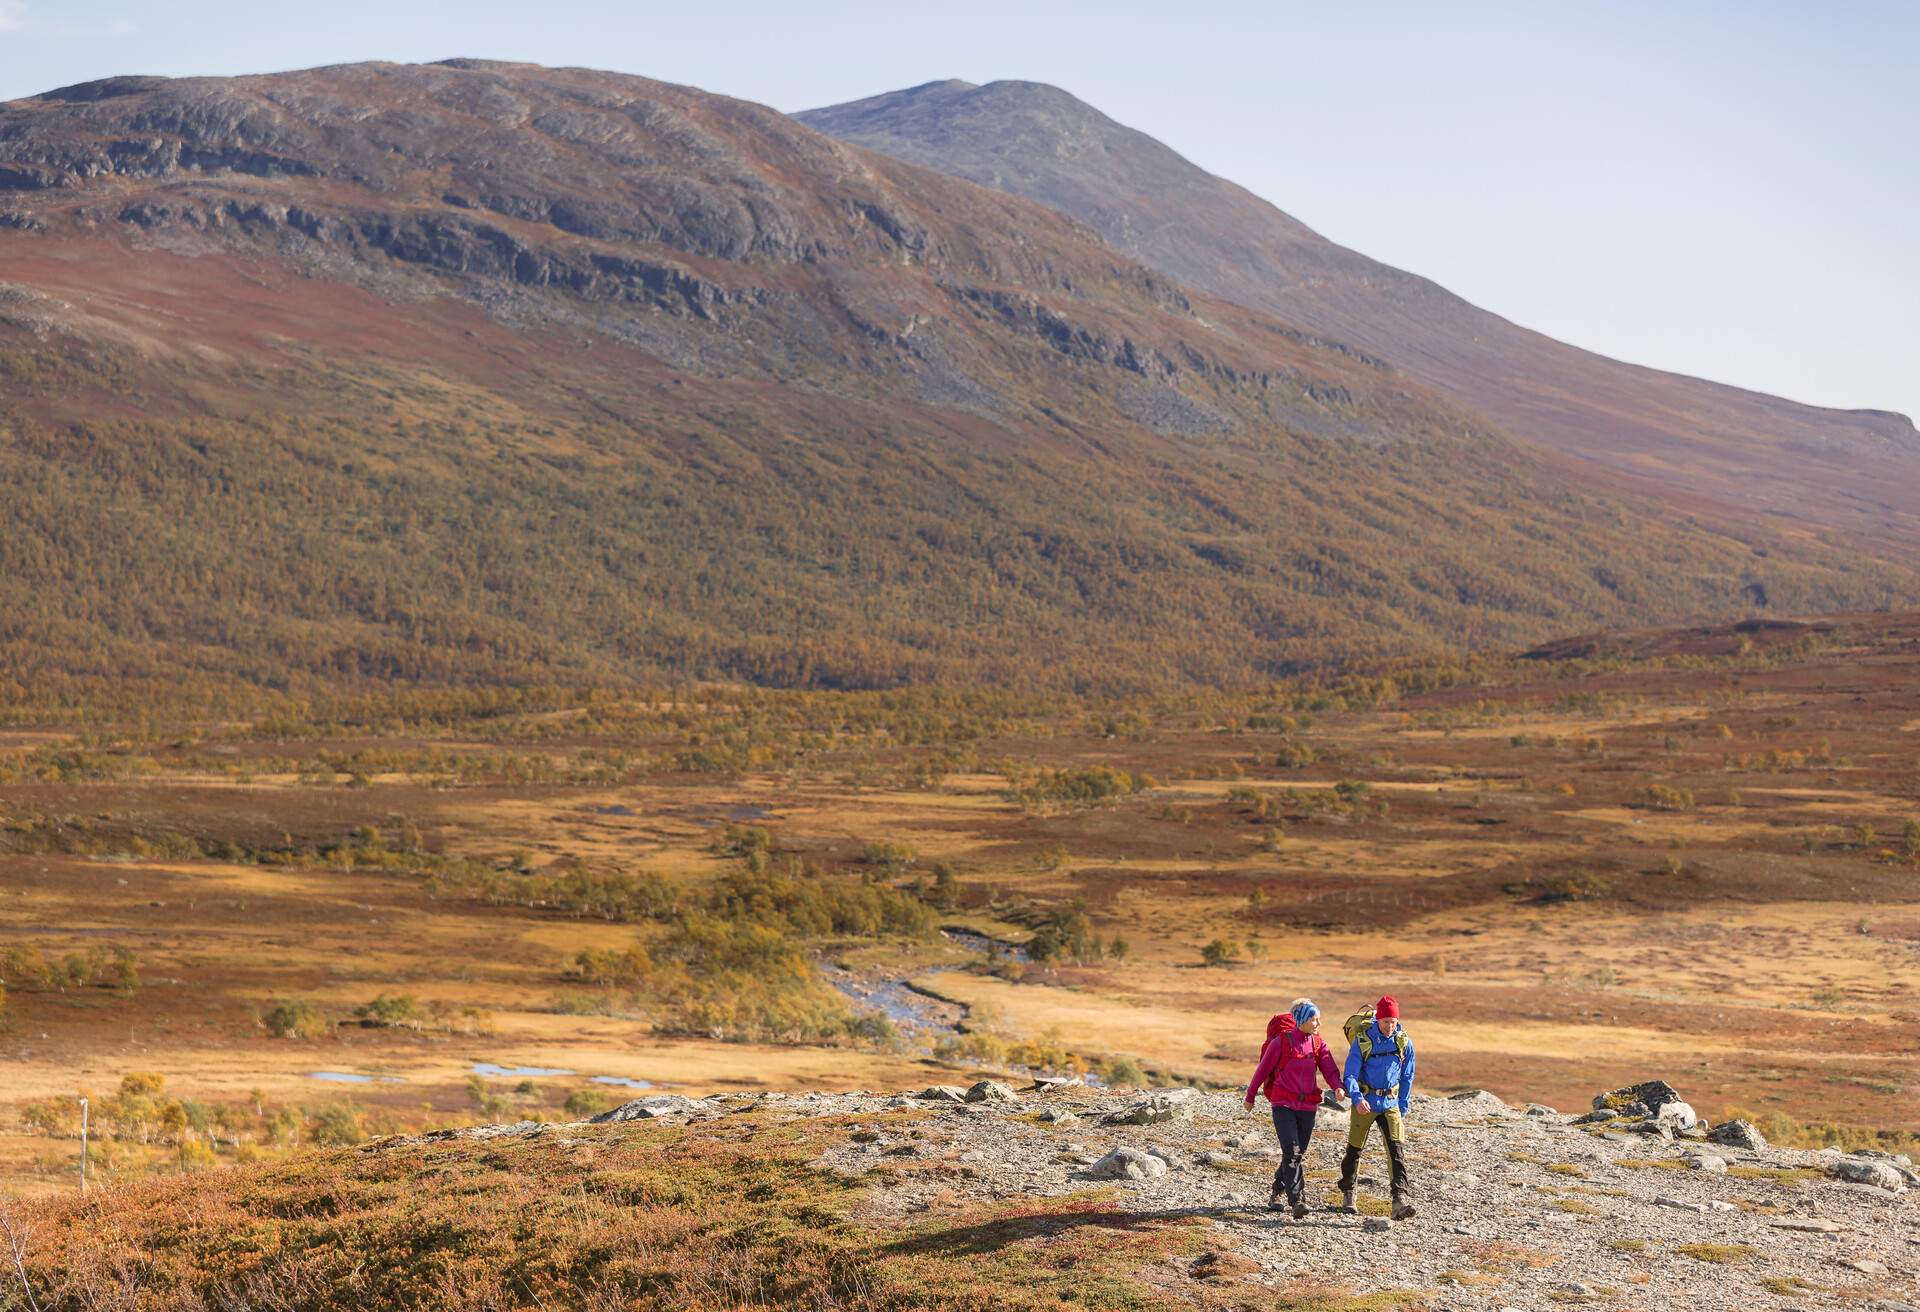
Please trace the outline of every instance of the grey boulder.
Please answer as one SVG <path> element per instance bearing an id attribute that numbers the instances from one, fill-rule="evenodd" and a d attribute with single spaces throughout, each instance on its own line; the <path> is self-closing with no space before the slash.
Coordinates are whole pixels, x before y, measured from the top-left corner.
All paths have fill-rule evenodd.
<path id="1" fill-rule="evenodd" d="M 1166 1174 L 1169 1165 L 1163 1158 L 1136 1148 L 1120 1145 L 1088 1167 L 1088 1174 L 1096 1178 L 1145 1180 L 1160 1178 Z"/>
<path id="2" fill-rule="evenodd" d="M 1905 1181 L 1900 1172 L 1891 1162 L 1860 1157 L 1841 1157 L 1828 1166 L 1829 1175 L 1844 1182 L 1869 1185 L 1895 1194 L 1905 1189 Z"/>
<path id="3" fill-rule="evenodd" d="M 1102 1118 L 1102 1123 L 1120 1125 L 1146 1125 L 1193 1118 L 1200 1095 L 1190 1087 L 1156 1093 L 1130 1103 Z"/>
<path id="4" fill-rule="evenodd" d="M 693 1112 L 695 1106 L 691 1099 L 679 1095 L 657 1095 L 629 1102 L 592 1118 L 592 1123 L 618 1123 L 658 1118 L 667 1115 Z"/>
<path id="5" fill-rule="evenodd" d="M 990 1080 L 982 1080 L 970 1087 L 964 1094 L 964 1100 L 971 1103 L 990 1102 L 1013 1102 L 1018 1100 L 1018 1095 L 1006 1084 Z"/>
<path id="6" fill-rule="evenodd" d="M 1708 1133 L 1709 1140 L 1720 1145 L 1751 1151 L 1763 1151 L 1769 1146 L 1765 1137 L 1752 1122 L 1744 1119 L 1737 1119 L 1714 1126 Z"/>

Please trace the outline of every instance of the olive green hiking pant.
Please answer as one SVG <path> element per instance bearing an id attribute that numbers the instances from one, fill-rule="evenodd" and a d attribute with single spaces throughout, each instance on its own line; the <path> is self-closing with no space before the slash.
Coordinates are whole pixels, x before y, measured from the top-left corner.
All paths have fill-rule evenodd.
<path id="1" fill-rule="evenodd" d="M 1352 1111 L 1346 1151 L 1342 1159 L 1339 1186 L 1343 1193 L 1354 1189 L 1359 1161 L 1370 1130 L 1377 1123 L 1389 1159 L 1392 1197 L 1396 1202 L 1411 1191 L 1406 1161 L 1404 1122 L 1396 1106 L 1380 1113 Z"/>

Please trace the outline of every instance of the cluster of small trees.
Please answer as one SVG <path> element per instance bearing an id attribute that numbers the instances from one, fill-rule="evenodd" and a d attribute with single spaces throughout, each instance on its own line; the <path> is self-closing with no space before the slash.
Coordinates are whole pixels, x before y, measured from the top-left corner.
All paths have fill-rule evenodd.
<path id="1" fill-rule="evenodd" d="M 71 951 L 51 956 L 38 946 L 13 946 L 0 955 L 0 985 L 20 991 L 78 989 L 97 986 L 131 993 L 140 987 L 139 958 L 127 948 L 97 946 L 83 952 Z"/>
<path id="2" fill-rule="evenodd" d="M 1059 768 L 1010 768 L 1007 772 L 1008 785 L 1002 795 L 1028 808 L 1055 805 L 1093 805 L 1118 800 L 1158 786 L 1158 781 L 1148 774 L 1135 774 L 1124 769 L 1104 765 Z"/>
<path id="3" fill-rule="evenodd" d="M 284 1149 L 306 1144 L 324 1146 L 358 1144 L 368 1135 L 367 1114 L 351 1104 L 337 1103 L 311 1108 L 272 1105 L 257 1091 L 246 1102 L 215 1102 L 169 1095 L 162 1075 L 151 1073 L 126 1074 L 113 1094 L 103 1097 L 85 1093 L 33 1101 L 20 1110 L 21 1126 L 29 1133 L 58 1138 L 77 1138 L 81 1131 L 80 1098 L 88 1099 L 88 1128 L 93 1166 L 102 1170 L 158 1164 L 151 1152 L 132 1154 L 124 1149 L 166 1149 L 168 1164 L 190 1168 L 212 1165 L 220 1153 L 232 1153 L 243 1161 L 267 1149 Z"/>

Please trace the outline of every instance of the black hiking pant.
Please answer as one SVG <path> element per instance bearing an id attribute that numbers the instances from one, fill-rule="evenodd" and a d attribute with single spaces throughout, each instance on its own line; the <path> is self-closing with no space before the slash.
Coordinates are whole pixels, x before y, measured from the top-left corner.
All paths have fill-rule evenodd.
<path id="1" fill-rule="evenodd" d="M 1271 1193 L 1276 1197 L 1284 1193 L 1289 1203 L 1299 1203 L 1304 1193 L 1305 1156 L 1313 1134 L 1317 1116 L 1317 1109 L 1301 1111 L 1275 1104 L 1272 1108 L 1272 1118 L 1282 1151 L 1282 1162 L 1275 1174 Z"/>
<path id="2" fill-rule="evenodd" d="M 1392 1198 L 1397 1202 L 1410 1192 L 1410 1186 L 1404 1138 L 1404 1124 L 1396 1106 L 1379 1113 L 1352 1111 L 1347 1147 L 1342 1160 L 1339 1186 L 1343 1193 L 1354 1190 L 1358 1165 L 1369 1130 L 1377 1123 L 1389 1159 Z"/>

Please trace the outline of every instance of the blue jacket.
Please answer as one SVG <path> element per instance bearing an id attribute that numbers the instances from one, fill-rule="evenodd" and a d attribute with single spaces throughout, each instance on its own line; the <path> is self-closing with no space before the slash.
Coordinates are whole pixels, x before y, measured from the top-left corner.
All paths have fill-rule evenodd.
<path id="1" fill-rule="evenodd" d="M 1375 1101 L 1366 1089 L 1386 1089 L 1397 1095 L 1397 1109 L 1403 1115 L 1407 1113 L 1415 1074 L 1415 1054 L 1410 1036 L 1406 1040 L 1406 1054 L 1403 1062 L 1394 1039 L 1381 1035 L 1377 1023 L 1369 1026 L 1367 1034 L 1372 1055 L 1363 1060 L 1359 1042 L 1350 1047 L 1343 1073 L 1343 1085 L 1348 1096 L 1354 1100 L 1357 1111 L 1359 1100 Z"/>

